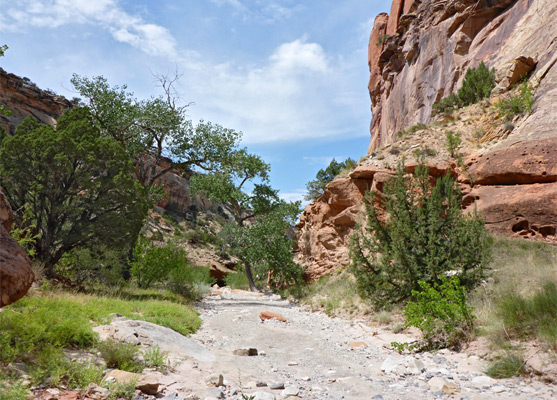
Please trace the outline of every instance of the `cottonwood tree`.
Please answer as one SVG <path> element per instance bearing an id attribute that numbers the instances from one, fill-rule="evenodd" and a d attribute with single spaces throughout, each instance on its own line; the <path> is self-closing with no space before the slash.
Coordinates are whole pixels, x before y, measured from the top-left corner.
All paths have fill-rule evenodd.
<path id="1" fill-rule="evenodd" d="M 217 169 L 232 156 L 237 149 L 241 138 L 241 133 L 209 122 L 201 121 L 196 126 L 187 118 L 186 111 L 191 104 L 179 105 L 174 87 L 177 77 L 169 78 L 161 75 L 158 80 L 163 91 L 162 95 L 144 100 L 138 100 L 127 90 L 127 86 L 110 86 L 106 78 L 101 76 L 90 78 L 74 75 L 71 81 L 74 87 L 84 99 L 91 112 L 93 122 L 101 134 L 115 140 L 138 164 L 139 179 L 144 186 L 149 187 L 153 185 L 155 180 L 176 167 L 188 169 L 195 167 L 208 171 Z M 170 157 L 169 167 L 157 169 L 157 164 L 164 157 Z"/>
<path id="2" fill-rule="evenodd" d="M 17 128 L 14 136 L 5 138 L 0 147 L 0 183 L 16 214 L 20 226 L 26 227 L 35 239 L 33 246 L 36 258 L 43 264 L 47 277 L 56 277 L 54 267 L 62 256 L 73 249 L 93 243 L 105 243 L 112 247 L 135 240 L 146 214 L 147 207 L 142 194 L 143 188 L 135 178 L 133 164 L 123 148 L 111 139 L 99 134 L 96 124 L 92 123 L 94 116 L 87 108 L 78 107 L 66 112 L 59 120 L 56 128 L 37 123 L 30 116 Z"/>
<path id="3" fill-rule="evenodd" d="M 260 272 L 264 271 L 269 274 L 268 282 L 273 285 L 281 283 L 293 283 L 301 274 L 301 270 L 292 260 L 292 240 L 287 236 L 288 230 L 299 213 L 299 203 L 288 203 L 280 199 L 277 190 L 273 190 L 268 183 L 270 166 L 257 155 L 249 154 L 244 148 L 235 152 L 222 169 L 192 178 L 190 189 L 195 193 L 203 194 L 209 198 L 229 205 L 233 211 L 235 226 L 228 229 L 227 242 L 233 254 L 239 257 L 244 266 L 250 289 L 254 291 L 256 287 L 253 272 L 254 267 Z M 251 186 L 251 192 L 247 190 L 246 186 Z"/>

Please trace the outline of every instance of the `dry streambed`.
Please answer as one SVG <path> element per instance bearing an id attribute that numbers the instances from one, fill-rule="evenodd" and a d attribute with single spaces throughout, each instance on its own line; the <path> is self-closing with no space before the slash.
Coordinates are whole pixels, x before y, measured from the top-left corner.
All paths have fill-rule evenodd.
<path id="1" fill-rule="evenodd" d="M 483 374 L 484 364 L 478 357 L 443 350 L 435 354 L 400 355 L 390 349 L 390 341 L 405 341 L 413 338 L 366 326 L 361 321 L 348 321 L 302 310 L 275 295 L 270 296 L 226 289 L 219 294 L 207 297 L 198 307 L 203 321 L 201 329 L 189 339 L 172 333 L 165 335 L 162 330 L 139 322 L 116 318 L 110 326 L 100 328 L 101 336 L 111 336 L 126 341 L 136 341 L 144 346 L 157 345 L 169 353 L 171 362 L 175 365 L 174 371 L 164 375 L 158 372 L 148 372 L 160 383 L 158 396 L 169 400 L 192 399 L 250 399 L 258 400 L 285 399 L 429 399 L 444 398 L 467 399 L 553 399 L 557 394 L 556 388 L 536 380 L 517 378 L 496 381 Z M 272 312 L 285 317 L 286 323 L 276 319 L 260 320 L 260 312 Z M 155 398 L 144 394 L 135 396 L 135 400 Z"/>

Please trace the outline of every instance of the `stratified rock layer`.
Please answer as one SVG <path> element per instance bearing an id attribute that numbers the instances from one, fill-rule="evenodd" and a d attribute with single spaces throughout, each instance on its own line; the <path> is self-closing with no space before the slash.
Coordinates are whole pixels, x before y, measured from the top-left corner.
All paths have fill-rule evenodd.
<path id="1" fill-rule="evenodd" d="M 460 87 L 467 68 L 476 66 L 482 61 L 497 70 L 498 80 L 519 79 L 516 75 L 523 74 L 536 63 L 536 71 L 545 70 L 544 78 L 540 80 L 537 93 L 544 94 L 555 89 L 557 42 L 557 29 L 554 21 L 557 14 L 557 2 L 550 0 L 511 0 L 489 1 L 463 0 L 394 0 L 390 15 L 381 14 L 376 18 L 370 39 L 368 60 L 370 71 L 369 89 L 372 106 L 371 138 L 369 152 L 393 141 L 396 132 L 414 124 L 431 122 L 432 105 Z M 545 118 L 538 122 L 538 132 L 548 130 L 553 131 L 557 120 L 557 103 L 546 103 L 543 111 Z M 526 135 L 538 135 L 530 130 Z M 387 39 L 378 41 L 379 36 Z"/>
<path id="2" fill-rule="evenodd" d="M 13 216 L 11 208 L 3 192 L 0 189 L 0 307 L 13 303 L 25 295 L 30 287 L 34 279 L 34 274 L 31 268 L 31 263 L 26 253 L 9 234 L 13 221 Z"/>
<path id="3" fill-rule="evenodd" d="M 557 244 L 557 24 L 557 2 L 553 0 L 393 0 L 390 15 L 382 13 L 375 18 L 368 48 L 369 82 L 372 116 L 368 154 L 371 158 L 378 149 L 387 147 L 395 141 L 397 132 L 419 123 L 427 124 L 432 121 L 432 105 L 460 88 L 467 68 L 476 66 L 482 61 L 496 70 L 497 94 L 503 93 L 520 80 L 530 76 L 530 84 L 536 87 L 533 108 L 527 117 L 512 121 L 515 129 L 497 143 L 491 142 L 488 150 L 476 151 L 479 155 L 466 157 L 467 172 L 441 159 L 428 161 L 432 178 L 448 172 L 457 178 L 463 189 L 463 206 L 468 210 L 477 209 L 490 231 L 504 236 L 534 238 Z M 349 262 L 348 251 L 349 238 L 362 209 L 361 201 L 367 188 L 372 188 L 380 193 L 384 184 L 392 177 L 392 171 L 369 165 L 359 167 L 347 178 L 337 179 L 328 185 L 323 196 L 305 209 L 300 219 L 296 258 L 306 269 L 306 277 L 312 280 L 342 267 Z M 406 170 L 413 170 L 409 163 Z"/>
<path id="4" fill-rule="evenodd" d="M 0 126 L 9 134 L 13 135 L 17 126 L 30 114 L 40 122 L 54 126 L 58 118 L 62 115 L 65 110 L 71 108 L 72 104 L 65 98 L 40 89 L 35 86 L 29 81 L 7 72 L 0 68 L 0 105 L 4 105 L 7 109 L 11 111 L 11 116 L 5 116 L 0 113 Z"/>

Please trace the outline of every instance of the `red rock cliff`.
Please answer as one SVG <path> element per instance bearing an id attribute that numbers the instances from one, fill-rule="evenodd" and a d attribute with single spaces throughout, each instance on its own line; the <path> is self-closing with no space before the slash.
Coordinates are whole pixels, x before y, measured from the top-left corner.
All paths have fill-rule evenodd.
<path id="1" fill-rule="evenodd" d="M 348 263 L 348 241 L 362 209 L 361 201 L 366 190 L 372 188 L 380 193 L 384 183 L 390 179 L 399 149 L 407 147 L 409 155 L 418 146 L 432 146 L 439 154 L 428 162 L 432 176 L 448 172 L 456 176 L 463 189 L 463 207 L 480 211 L 489 230 L 497 234 L 541 239 L 557 245 L 557 23 L 557 0 L 393 0 L 390 16 L 384 13 L 377 16 L 370 36 L 368 59 L 370 74 L 369 87 L 372 114 L 370 143 L 366 160 L 348 176 L 331 182 L 322 197 L 305 209 L 299 224 L 297 260 L 306 267 L 306 277 L 315 279 Z M 485 113 L 480 106 L 452 125 L 465 131 L 472 123 L 487 129 L 483 147 L 470 146 L 462 154 L 467 170 L 463 171 L 444 149 L 442 128 L 431 128 L 428 133 L 415 134 L 411 140 L 397 138 L 395 133 L 418 123 L 432 123 L 432 105 L 460 87 L 465 71 L 470 67 L 476 66 L 482 61 L 496 70 L 497 82 L 496 93 L 503 93 L 530 72 L 530 83 L 537 86 L 533 108 L 528 116 L 514 119 L 512 133 L 502 133 L 496 112 Z M 379 161 L 377 154 L 381 154 L 387 160 Z"/>

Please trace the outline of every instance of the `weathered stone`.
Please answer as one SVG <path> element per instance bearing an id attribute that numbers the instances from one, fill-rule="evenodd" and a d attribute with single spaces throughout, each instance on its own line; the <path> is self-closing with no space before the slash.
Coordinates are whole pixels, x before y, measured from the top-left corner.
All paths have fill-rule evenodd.
<path id="1" fill-rule="evenodd" d="M 136 373 L 114 369 L 104 376 L 103 381 L 109 381 L 112 379 L 118 383 L 129 383 L 134 381 L 138 382 L 141 375 Z"/>
<path id="2" fill-rule="evenodd" d="M 285 388 L 285 386 L 283 382 L 277 382 L 269 384 L 269 388 L 273 390 L 280 390 Z"/>
<path id="3" fill-rule="evenodd" d="M 250 395 L 250 396 L 254 396 L 253 399 L 254 400 L 275 400 L 275 396 L 271 393 L 265 392 L 255 392 L 251 394 Z"/>
<path id="4" fill-rule="evenodd" d="M 429 387 L 432 392 L 437 392 L 442 391 L 443 387 L 447 385 L 448 384 L 443 378 L 437 377 L 433 377 L 428 381 L 428 385 Z"/>
<path id="5" fill-rule="evenodd" d="M 224 384 L 224 380 L 223 375 L 219 374 L 210 374 L 205 380 L 206 385 L 210 387 L 216 387 L 223 386 Z"/>
<path id="6" fill-rule="evenodd" d="M 443 385 L 441 389 L 444 393 L 450 396 L 453 395 L 460 393 L 460 389 L 456 384 L 452 383 L 448 383 L 444 385 Z"/>
<path id="7" fill-rule="evenodd" d="M 271 319 L 275 319 L 281 322 L 287 322 L 286 318 L 279 314 L 268 311 L 262 311 L 259 316 L 262 322 L 263 321 Z"/>
<path id="8" fill-rule="evenodd" d="M 472 379 L 471 382 L 474 385 L 481 388 L 484 388 L 492 386 L 496 383 L 496 380 L 484 375 L 480 376 L 477 376 Z"/>
<path id="9" fill-rule="evenodd" d="M 12 227 L 13 219 L 13 214 L 10 206 L 0 187 L 0 308 L 16 301 L 25 295 L 31 286 L 34 279 L 34 274 L 31 266 L 31 262 L 27 254 L 9 234 Z"/>
<path id="10" fill-rule="evenodd" d="M 367 343 L 363 342 L 351 342 L 350 344 L 350 348 L 354 348 L 367 347 Z"/>
<path id="11" fill-rule="evenodd" d="M 257 349 L 253 348 L 240 348 L 233 351 L 233 354 L 239 356 L 256 356 L 259 354 L 258 353 Z"/>
<path id="12" fill-rule="evenodd" d="M 85 394 L 91 398 L 96 399 L 107 399 L 110 394 L 110 390 L 102 387 L 94 383 L 90 383 L 87 387 L 85 391 Z"/>
<path id="13" fill-rule="evenodd" d="M 136 389 L 140 390 L 144 393 L 151 395 L 155 395 L 159 393 L 159 388 L 160 384 L 158 380 L 155 376 L 151 375 L 141 375 L 138 380 L 136 384 Z"/>

